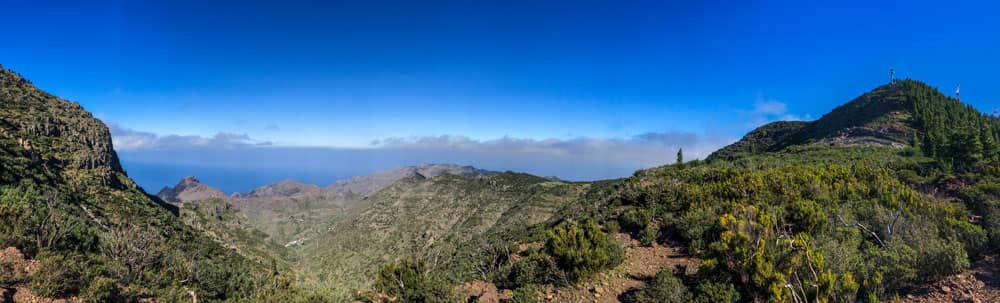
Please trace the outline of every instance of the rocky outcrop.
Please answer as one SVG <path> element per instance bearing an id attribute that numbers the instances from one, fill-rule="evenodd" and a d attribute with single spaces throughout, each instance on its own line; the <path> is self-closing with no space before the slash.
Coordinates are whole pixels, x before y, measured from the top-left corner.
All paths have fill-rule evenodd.
<path id="1" fill-rule="evenodd" d="M 176 204 L 185 202 L 189 202 L 213 198 L 224 198 L 225 196 L 222 192 L 208 185 L 202 183 L 193 176 L 189 176 L 184 178 L 173 187 L 164 187 L 156 196 L 166 202 Z"/>
<path id="2" fill-rule="evenodd" d="M 18 153 L 30 159 L 47 171 L 55 174 L 78 187 L 110 186 L 116 188 L 134 187 L 134 183 L 126 177 L 113 147 L 109 129 L 99 120 L 95 118 L 78 103 L 67 101 L 51 95 L 39 89 L 19 75 L 0 66 L 0 141 L 5 149 L 16 149 Z M 18 177 L 35 177 L 33 176 L 13 176 Z"/>

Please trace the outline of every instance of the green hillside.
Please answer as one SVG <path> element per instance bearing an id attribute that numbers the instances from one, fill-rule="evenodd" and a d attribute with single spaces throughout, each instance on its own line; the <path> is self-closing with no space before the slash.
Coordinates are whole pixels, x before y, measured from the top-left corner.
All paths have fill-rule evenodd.
<path id="1" fill-rule="evenodd" d="M 523 228 L 546 222 L 559 210 L 582 195 L 590 185 L 559 182 L 524 174 L 504 173 L 485 177 L 466 177 L 447 174 L 431 178 L 425 178 L 418 175 L 403 179 L 354 206 L 343 214 L 333 219 L 326 232 L 309 241 L 301 248 L 303 269 L 319 281 L 336 289 L 351 292 L 357 289 L 370 287 L 377 271 L 386 261 L 395 261 L 409 256 L 431 261 L 434 269 L 452 273 L 455 278 L 464 278 L 474 275 L 470 257 L 463 254 L 465 249 L 475 249 L 485 242 L 476 242 L 492 236 L 522 233 Z"/>
<path id="2" fill-rule="evenodd" d="M 551 286 L 559 293 L 583 293 L 583 298 L 606 300 L 599 290 L 609 287 L 608 278 L 633 266 L 629 262 L 596 249 L 606 240 L 574 222 L 597 222 L 609 235 L 621 231 L 649 246 L 683 247 L 687 258 L 701 261 L 694 273 L 663 267 L 661 274 L 624 293 L 612 293 L 616 302 L 847 302 L 888 300 L 964 270 L 986 256 L 995 256 L 1000 244 L 1000 164 L 995 146 L 997 121 L 919 82 L 907 80 L 892 86 L 882 86 L 842 106 L 815 122 L 776 122 L 752 131 L 742 140 L 713 154 L 708 160 L 641 170 L 630 178 L 605 185 L 606 194 L 581 196 L 565 206 L 580 209 L 541 226 L 545 234 L 528 233 L 508 241 L 515 244 L 540 243 L 540 248 L 520 253 L 520 258 L 502 258 L 484 277 L 498 287 L 514 290 L 514 299 L 530 301 L 552 297 Z M 416 297 L 421 292 L 438 292 L 432 287 L 401 289 L 378 282 L 377 289 L 393 296 Z M 383 269 L 378 277 L 398 277 L 401 268 L 420 268 L 420 261 L 405 261 Z M 409 281 L 423 285 L 454 272 L 410 276 Z M 481 254 L 483 260 L 496 260 L 495 254 Z M 625 248 L 630 256 L 638 248 Z"/>
<path id="3" fill-rule="evenodd" d="M 79 105 L 45 93 L 14 72 L 0 68 L 0 210 L 0 248 L 13 247 L 40 265 L 31 275 L 15 274 L 18 269 L 8 263 L 0 264 L 0 287 L 19 289 L 44 297 L 79 297 L 87 301 L 132 300 L 144 297 L 154 297 L 166 302 L 190 301 L 193 293 L 202 302 L 228 301 L 246 302 L 271 296 L 291 294 L 291 285 L 278 283 L 282 274 L 272 270 L 269 263 L 249 260 L 183 224 L 176 214 L 178 210 L 149 196 L 125 174 L 113 149 L 108 128 Z"/>
<path id="4" fill-rule="evenodd" d="M 741 140 L 710 155 L 709 160 L 718 159 L 733 160 L 743 154 L 750 154 L 781 151 L 790 146 L 816 145 L 833 146 L 885 146 L 899 148 L 916 144 L 925 155 L 941 160 L 940 164 L 948 167 L 969 168 L 985 154 L 996 154 L 999 148 L 997 142 L 1000 120 L 986 115 L 973 108 L 945 95 L 924 83 L 912 80 L 905 80 L 892 85 L 884 85 L 836 108 L 816 121 L 808 122 L 777 122 L 763 126 L 751 132 Z"/>
<path id="5" fill-rule="evenodd" d="M 450 286 L 480 280 L 513 292 L 515 301 L 528 303 L 556 292 L 569 293 L 608 285 L 605 277 L 627 270 L 637 249 L 609 239 L 620 232 L 646 246 L 677 247 L 700 265 L 692 272 L 674 275 L 669 267 L 637 288 L 615 295 L 614 300 L 628 302 L 824 301 L 843 302 L 885 300 L 966 269 L 982 257 L 995 255 L 1000 241 L 1000 163 L 994 146 L 997 122 L 919 82 L 907 80 L 869 92 L 813 122 L 776 122 L 754 130 L 742 140 L 715 153 L 708 160 L 641 170 L 630 178 L 589 183 L 556 182 L 528 175 L 507 173 L 482 177 L 441 176 L 427 179 L 417 175 L 407 177 L 330 217 L 326 229 L 292 250 L 303 278 L 338 300 L 354 296 L 354 290 L 374 288 L 355 298 L 371 302 L 393 297 L 409 302 L 448 302 L 464 300 Z"/>

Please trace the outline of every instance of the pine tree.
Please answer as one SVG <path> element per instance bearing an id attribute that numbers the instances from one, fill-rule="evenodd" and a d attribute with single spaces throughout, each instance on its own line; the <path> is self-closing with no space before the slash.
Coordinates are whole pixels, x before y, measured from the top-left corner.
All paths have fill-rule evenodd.
<path id="1" fill-rule="evenodd" d="M 921 145 L 918 133 L 914 132 L 911 144 L 911 150 L 910 154 L 913 155 L 923 155 L 921 149 Z"/>
<path id="2" fill-rule="evenodd" d="M 677 153 L 677 157 L 676 164 L 683 164 L 683 153 L 682 149 L 679 149 Z"/>
<path id="3" fill-rule="evenodd" d="M 984 160 L 996 160 L 1000 151 L 1000 145 L 997 141 L 993 134 L 992 130 L 988 127 L 982 127 L 980 138 L 981 143 L 982 141 L 983 150 L 982 154 Z"/>

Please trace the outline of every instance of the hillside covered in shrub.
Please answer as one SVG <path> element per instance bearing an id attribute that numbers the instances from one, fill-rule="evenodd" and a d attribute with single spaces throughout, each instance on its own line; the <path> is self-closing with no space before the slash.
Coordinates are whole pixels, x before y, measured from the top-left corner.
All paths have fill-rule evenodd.
<path id="1" fill-rule="evenodd" d="M 605 302 L 874 302 L 906 295 L 997 256 L 1000 241 L 1000 121 L 914 80 L 881 86 L 811 122 L 777 122 L 763 126 L 708 158 L 638 171 L 629 178 L 590 182 L 567 182 L 511 172 L 467 175 L 403 175 L 335 211 L 310 214 L 308 239 L 294 244 L 265 232 L 270 227 L 234 206 L 232 201 L 217 197 L 171 204 L 149 195 L 128 177 L 114 152 L 107 127 L 77 104 L 46 94 L 12 71 L 0 70 L 0 287 L 5 292 L 29 292 L 36 297 L 79 299 L 92 302 L 154 300 L 171 302 L 284 302 L 288 301 L 457 302 L 490 298 L 514 302 L 599 300 Z"/>
<path id="2" fill-rule="evenodd" d="M 981 259 L 994 257 L 1000 247 L 1000 163 L 996 147 L 998 119 L 981 113 L 920 82 L 910 80 L 877 88 L 813 122 L 780 122 L 766 125 L 706 159 L 638 171 L 630 178 L 607 183 L 601 195 L 583 195 L 566 212 L 531 232 L 493 247 L 537 246 L 523 250 L 508 249 L 482 255 L 492 270 L 482 276 L 502 289 L 512 289 L 518 302 L 546 301 L 553 293 L 582 291 L 601 302 L 766 302 L 874 302 L 891 299 L 964 270 Z M 643 284 L 608 301 L 600 294 L 608 278 L 626 267 L 610 247 L 621 245 L 603 240 L 622 233 L 644 246 L 682 247 L 687 257 L 701 261 L 695 271 L 664 267 L 662 273 L 641 279 Z"/>
<path id="3" fill-rule="evenodd" d="M 178 209 L 149 196 L 125 174 L 113 149 L 108 128 L 79 105 L 45 93 L 14 72 L 0 68 L 0 212 L 0 248 L 11 247 L 38 266 L 26 271 L 9 260 L 0 263 L 0 287 L 48 298 L 79 298 L 88 302 L 133 301 L 152 296 L 166 302 L 189 301 L 195 296 L 202 302 L 231 301 L 263 301 L 300 296 L 286 274 L 276 270 L 272 262 L 250 260 L 183 224 L 177 215 Z"/>

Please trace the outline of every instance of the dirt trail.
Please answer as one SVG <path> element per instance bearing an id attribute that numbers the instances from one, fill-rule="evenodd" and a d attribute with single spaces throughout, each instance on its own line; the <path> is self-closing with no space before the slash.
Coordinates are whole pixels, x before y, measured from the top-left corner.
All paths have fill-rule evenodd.
<path id="1" fill-rule="evenodd" d="M 30 303 L 74 303 L 83 302 L 78 297 L 72 297 L 63 299 L 45 298 L 36 296 L 26 287 L 22 284 L 11 288 L 0 288 L 0 303 Z M 15 276 L 25 280 L 37 271 L 38 265 L 37 261 L 28 259 L 15 247 L 8 247 L 0 251 L 0 263 L 10 265 L 14 272 Z"/>
<path id="2" fill-rule="evenodd" d="M 972 268 L 929 285 L 919 288 L 902 297 L 901 302 L 909 303 L 924 302 L 966 302 L 971 303 L 1000 302 L 1000 263 L 995 256 L 988 256 L 974 264 Z"/>
<path id="3" fill-rule="evenodd" d="M 639 243 L 626 234 L 619 233 L 614 235 L 615 240 L 621 244 L 625 251 L 626 256 L 623 264 L 616 268 L 607 272 L 598 274 L 577 286 L 558 288 L 549 287 L 544 290 L 542 296 L 542 302 L 589 302 L 612 303 L 620 302 L 619 298 L 622 294 L 634 289 L 639 289 L 645 285 L 644 281 L 653 277 L 663 268 L 667 267 L 686 266 L 686 274 L 695 274 L 699 261 L 683 253 L 679 248 L 655 244 L 651 247 L 642 247 Z"/>
<path id="4" fill-rule="evenodd" d="M 644 286 L 644 281 L 653 277 L 664 267 L 686 266 L 686 274 L 693 275 L 697 270 L 698 260 L 686 255 L 678 248 L 667 246 L 655 245 L 651 247 L 642 247 L 638 241 L 632 239 L 628 234 L 618 233 L 613 237 L 623 248 L 625 252 L 625 261 L 616 268 L 606 272 L 598 274 L 574 287 L 557 287 L 549 286 L 542 290 L 540 302 L 565 302 L 569 303 L 586 302 L 620 302 L 618 297 L 624 293 Z M 497 290 L 494 284 L 481 281 L 472 281 L 456 287 L 456 291 L 466 297 L 477 297 L 480 303 L 495 303 L 510 297 L 510 290 Z M 530 248 L 539 248 L 542 243 L 529 243 L 520 245 L 521 254 Z"/>

